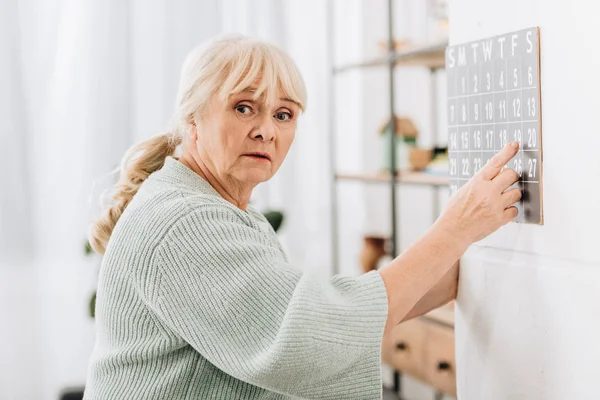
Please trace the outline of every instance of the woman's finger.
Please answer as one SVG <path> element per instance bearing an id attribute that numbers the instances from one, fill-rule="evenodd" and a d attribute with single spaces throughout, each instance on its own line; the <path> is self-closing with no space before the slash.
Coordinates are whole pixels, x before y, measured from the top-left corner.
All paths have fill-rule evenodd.
<path id="1" fill-rule="evenodd" d="M 519 146 L 518 142 L 512 142 L 507 144 L 504 148 L 493 157 L 490 161 L 478 174 L 478 175 L 485 180 L 491 180 L 495 178 L 501 171 L 502 167 L 505 165 L 517 154 Z"/>
<path id="2" fill-rule="evenodd" d="M 501 195 L 502 201 L 503 206 L 506 208 L 520 201 L 520 200 L 522 196 L 522 191 L 518 188 L 514 188 L 505 192 Z"/>
<path id="3" fill-rule="evenodd" d="M 492 181 L 498 188 L 501 194 L 509 187 L 519 180 L 519 175 L 514 169 L 508 168 L 503 171 L 495 177 Z"/>
<path id="4" fill-rule="evenodd" d="M 518 214 L 518 210 L 515 206 L 511 206 L 511 207 L 506 208 L 503 213 L 504 222 L 506 223 L 510 222 L 516 218 Z"/>

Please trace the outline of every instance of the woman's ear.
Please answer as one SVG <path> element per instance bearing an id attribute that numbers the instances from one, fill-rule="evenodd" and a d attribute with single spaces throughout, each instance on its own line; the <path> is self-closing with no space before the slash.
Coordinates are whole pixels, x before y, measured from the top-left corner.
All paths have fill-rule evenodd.
<path id="1" fill-rule="evenodd" d="M 198 136 L 197 133 L 196 125 L 195 124 L 192 124 L 188 125 L 188 132 L 187 134 L 189 139 L 190 139 L 194 142 L 196 141 Z"/>
<path id="2" fill-rule="evenodd" d="M 197 131 L 197 126 L 193 115 L 187 119 L 187 135 L 189 139 L 191 139 L 194 143 L 197 139 L 198 134 Z"/>
<path id="3" fill-rule="evenodd" d="M 195 143 L 198 138 L 198 130 L 197 132 L 198 122 L 199 116 L 195 113 L 191 115 L 190 115 L 187 120 L 188 128 L 188 137 Z"/>

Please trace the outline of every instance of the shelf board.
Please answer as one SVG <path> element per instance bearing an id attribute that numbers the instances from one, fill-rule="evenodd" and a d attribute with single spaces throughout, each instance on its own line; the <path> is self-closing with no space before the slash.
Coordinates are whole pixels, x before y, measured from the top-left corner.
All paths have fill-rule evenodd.
<path id="1" fill-rule="evenodd" d="M 434 175 L 418 172 L 402 172 L 397 175 L 396 180 L 397 184 L 407 184 L 433 186 L 445 186 L 449 185 L 449 180 L 447 177 Z M 391 179 L 390 173 L 382 172 L 383 173 L 359 174 L 336 174 L 336 179 L 341 180 L 348 180 L 359 181 L 369 183 L 388 183 Z"/>
<path id="2" fill-rule="evenodd" d="M 437 69 L 445 67 L 445 50 L 448 44 L 447 42 L 438 43 L 424 46 L 415 46 L 406 50 L 395 52 L 392 58 L 396 67 L 401 66 L 420 66 Z M 381 66 L 387 65 L 390 58 L 386 55 L 361 62 L 353 63 L 333 68 L 333 72 L 336 73 L 344 72 L 349 70 Z"/>

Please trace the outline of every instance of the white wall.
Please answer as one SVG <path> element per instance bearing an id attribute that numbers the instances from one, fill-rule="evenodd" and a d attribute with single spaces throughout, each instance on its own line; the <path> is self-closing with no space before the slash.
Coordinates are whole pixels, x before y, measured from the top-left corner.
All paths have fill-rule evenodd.
<path id="1" fill-rule="evenodd" d="M 585 0 L 561 1 L 523 0 L 453 0 L 450 5 L 450 40 L 452 44 L 538 25 L 541 31 L 541 59 L 544 171 L 543 193 L 545 226 L 511 224 L 472 248 L 464 257 L 461 272 L 456 325 L 459 399 L 598 399 L 597 383 L 600 372 L 600 346 L 597 341 L 600 336 L 600 255 L 598 249 L 600 214 L 597 208 L 600 203 L 600 159 L 597 154 L 600 141 L 596 126 L 600 99 L 595 92 L 600 85 L 600 54 L 596 49 L 596 40 L 600 34 L 596 4 Z"/>

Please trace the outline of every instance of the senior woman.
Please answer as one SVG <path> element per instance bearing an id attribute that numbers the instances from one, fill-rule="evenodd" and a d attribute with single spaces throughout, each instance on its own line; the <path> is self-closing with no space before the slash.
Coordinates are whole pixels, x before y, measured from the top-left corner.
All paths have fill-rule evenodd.
<path id="1" fill-rule="evenodd" d="M 208 42 L 188 55 L 183 67 L 176 106 L 176 127 L 173 132 L 136 145 L 124 158 L 109 210 L 89 229 L 92 247 L 104 256 L 100 272 L 96 307 L 97 341 L 89 364 L 85 399 L 377 399 L 381 398 L 380 353 L 383 331 L 451 300 L 456 295 L 457 271 L 452 267 L 470 244 L 484 237 L 516 217 L 520 190 L 506 190 L 518 179 L 514 170 L 501 168 L 517 153 L 516 143 L 505 148 L 453 197 L 438 220 L 420 240 L 384 268 L 356 277 L 335 277 L 327 281 L 317 280 L 291 265 L 268 221 L 248 203 L 255 185 L 270 179 L 281 165 L 294 139 L 297 121 L 307 102 L 302 76 L 288 56 L 273 45 L 243 37 L 225 36 Z"/>

